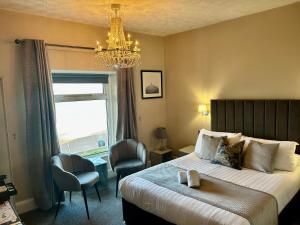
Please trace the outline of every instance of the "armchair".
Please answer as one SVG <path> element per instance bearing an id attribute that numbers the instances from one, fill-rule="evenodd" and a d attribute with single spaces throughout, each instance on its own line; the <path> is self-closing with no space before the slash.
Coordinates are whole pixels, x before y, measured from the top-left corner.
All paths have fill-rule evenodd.
<path id="1" fill-rule="evenodd" d="M 82 158 L 81 156 L 73 154 L 70 155 L 61 153 L 61 154 L 52 157 L 51 162 L 52 168 L 52 172 L 54 180 L 59 189 L 59 194 L 58 205 L 57 205 L 55 217 L 57 216 L 64 191 L 70 191 L 70 202 L 72 195 L 72 191 L 82 191 L 84 199 L 86 211 L 89 220 L 89 214 L 87 201 L 86 194 L 86 189 L 90 187 L 94 186 L 98 196 L 100 202 L 101 198 L 98 190 L 97 183 L 99 180 L 99 175 L 95 168 L 94 164 L 90 160 Z"/>
<path id="2" fill-rule="evenodd" d="M 117 173 L 116 190 L 116 198 L 118 194 L 118 185 L 120 178 L 121 178 L 144 169 L 146 168 L 147 158 L 147 150 L 144 144 L 137 141 L 133 139 L 127 139 L 117 142 L 115 145 L 111 146 L 109 156 L 111 166 L 113 170 Z"/>

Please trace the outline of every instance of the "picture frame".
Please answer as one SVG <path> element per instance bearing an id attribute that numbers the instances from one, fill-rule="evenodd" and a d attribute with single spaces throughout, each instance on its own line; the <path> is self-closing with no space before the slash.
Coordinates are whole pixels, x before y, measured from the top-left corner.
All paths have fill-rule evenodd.
<path id="1" fill-rule="evenodd" d="M 142 99 L 148 99 L 159 98 L 163 98 L 163 82 L 162 71 L 160 70 L 141 70 L 141 89 Z"/>

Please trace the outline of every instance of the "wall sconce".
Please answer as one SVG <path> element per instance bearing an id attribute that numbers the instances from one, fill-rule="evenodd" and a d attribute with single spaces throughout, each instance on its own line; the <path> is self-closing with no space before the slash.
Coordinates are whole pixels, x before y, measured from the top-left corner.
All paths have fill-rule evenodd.
<path id="1" fill-rule="evenodd" d="M 208 116 L 209 113 L 208 108 L 206 104 L 199 104 L 198 108 L 198 112 L 202 114 L 202 116 Z"/>

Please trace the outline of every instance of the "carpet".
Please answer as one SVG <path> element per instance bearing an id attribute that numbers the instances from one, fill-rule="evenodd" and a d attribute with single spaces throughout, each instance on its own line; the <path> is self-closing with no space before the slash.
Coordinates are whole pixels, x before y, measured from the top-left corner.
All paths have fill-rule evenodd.
<path id="1" fill-rule="evenodd" d="M 21 217 L 22 222 L 26 225 L 123 225 L 122 210 L 122 206 L 120 194 L 117 199 L 115 196 L 115 179 L 110 179 L 108 183 L 108 188 L 100 190 L 101 202 L 99 202 L 97 195 L 94 189 L 90 189 L 87 193 L 88 207 L 89 205 L 90 220 L 87 219 L 87 217 L 83 198 L 80 192 L 72 193 L 72 202 L 69 201 L 69 193 L 65 192 L 65 196 L 66 198 L 65 202 L 61 204 L 59 212 L 57 217 L 55 220 L 55 208 L 48 211 L 36 210 L 22 214 Z"/>

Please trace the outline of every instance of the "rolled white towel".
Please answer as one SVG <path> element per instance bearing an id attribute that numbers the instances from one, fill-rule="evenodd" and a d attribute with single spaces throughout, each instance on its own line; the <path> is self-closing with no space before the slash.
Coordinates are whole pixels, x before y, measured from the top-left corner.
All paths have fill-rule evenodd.
<path id="1" fill-rule="evenodd" d="M 177 178 L 178 178 L 178 182 L 181 184 L 186 184 L 187 182 L 187 175 L 186 171 L 178 171 Z"/>
<path id="2" fill-rule="evenodd" d="M 195 170 L 190 170 L 186 172 L 187 174 L 187 179 L 188 187 L 199 187 L 200 185 L 200 177 L 197 171 Z"/>

